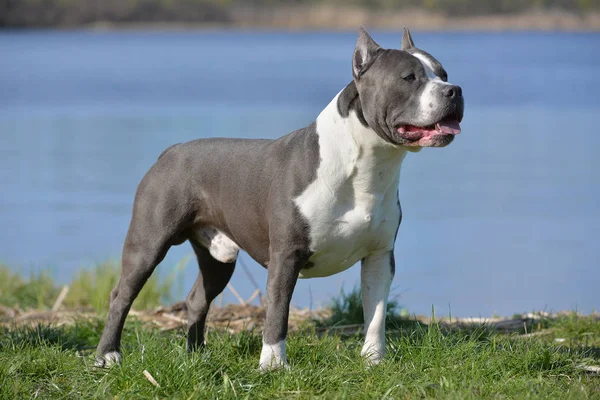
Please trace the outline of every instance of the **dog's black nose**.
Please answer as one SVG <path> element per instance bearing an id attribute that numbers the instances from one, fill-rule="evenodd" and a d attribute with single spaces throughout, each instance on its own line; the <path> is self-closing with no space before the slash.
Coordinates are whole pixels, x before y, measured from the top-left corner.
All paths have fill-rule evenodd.
<path id="1" fill-rule="evenodd" d="M 462 97 L 462 90 L 460 86 L 452 85 L 447 85 L 443 90 L 443 95 L 446 97 L 452 98 L 457 97 Z"/>

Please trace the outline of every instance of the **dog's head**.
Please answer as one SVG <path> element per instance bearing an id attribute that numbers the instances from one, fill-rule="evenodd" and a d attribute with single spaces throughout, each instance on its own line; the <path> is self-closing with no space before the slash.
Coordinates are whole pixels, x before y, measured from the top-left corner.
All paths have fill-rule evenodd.
<path id="1" fill-rule="evenodd" d="M 448 76 L 441 63 L 429 54 L 415 46 L 410 33 L 406 28 L 402 40 L 402 50 L 390 49 L 383 49 L 373 40 L 365 29 L 361 27 L 352 61 L 353 75 L 365 121 L 378 135 L 388 142 L 414 149 L 422 147 L 442 147 L 448 145 L 460 131 L 460 123 L 463 117 L 464 103 L 461 87 L 448 83 Z"/>

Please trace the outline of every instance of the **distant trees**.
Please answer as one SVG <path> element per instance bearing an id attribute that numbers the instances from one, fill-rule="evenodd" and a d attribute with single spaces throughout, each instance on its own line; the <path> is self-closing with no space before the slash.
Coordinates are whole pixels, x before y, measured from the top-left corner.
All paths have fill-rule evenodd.
<path id="1" fill-rule="evenodd" d="M 268 5 L 272 6 L 281 5 L 324 4 L 329 4 L 341 6 L 348 5 L 363 7 L 369 9 L 386 9 L 419 8 L 441 12 L 448 15 L 459 15 L 463 16 L 474 15 L 518 13 L 526 11 L 551 9 L 574 12 L 584 12 L 600 8 L 600 0 L 187 0 L 202 3 L 210 2 L 214 4 L 225 5 L 237 4 L 242 5 Z"/>
<path id="2" fill-rule="evenodd" d="M 126 23 L 166 22 L 181 23 L 218 23 L 223 24 L 244 22 L 244 14 L 236 13 L 236 9 L 254 9 L 256 14 L 274 10 L 280 7 L 326 5 L 342 8 L 357 7 L 370 10 L 424 9 L 451 17 L 463 17 L 496 14 L 514 14 L 539 10 L 555 10 L 584 15 L 588 12 L 600 9 L 600 0 L 0 0 L 0 27 L 39 27 L 76 26 L 99 22 Z"/>

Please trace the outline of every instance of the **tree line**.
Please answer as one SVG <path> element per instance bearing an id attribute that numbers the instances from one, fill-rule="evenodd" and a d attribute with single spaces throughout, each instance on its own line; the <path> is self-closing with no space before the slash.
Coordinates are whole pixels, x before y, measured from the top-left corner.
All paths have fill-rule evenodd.
<path id="1" fill-rule="evenodd" d="M 600 0 L 237 0 L 211 0 L 212 3 L 226 5 L 236 4 L 272 5 L 270 6 L 285 5 L 312 4 L 329 4 L 339 6 L 350 5 L 370 9 L 394 9 L 411 8 L 424 9 L 443 13 L 449 16 L 458 15 L 462 16 L 518 13 L 539 10 L 553 10 L 580 13 L 600 9 Z"/>
<path id="2" fill-rule="evenodd" d="M 233 24 L 243 22 L 244 14 L 240 9 L 253 10 L 258 12 L 297 7 L 309 7 L 323 5 L 335 7 L 342 9 L 350 7 L 373 11 L 412 9 L 421 9 L 452 17 L 462 17 L 488 15 L 511 14 L 540 11 L 558 11 L 584 15 L 589 12 L 600 10 L 600 0 L 0 0 L 0 27 L 45 27 L 78 26 L 99 22 L 120 23 L 151 23 L 156 22 Z"/>

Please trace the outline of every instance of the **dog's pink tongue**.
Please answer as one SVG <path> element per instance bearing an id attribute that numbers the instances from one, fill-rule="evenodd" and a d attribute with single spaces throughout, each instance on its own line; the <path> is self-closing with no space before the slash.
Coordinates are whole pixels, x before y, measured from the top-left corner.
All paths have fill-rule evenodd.
<path id="1" fill-rule="evenodd" d="M 445 119 L 437 123 L 437 126 L 438 130 L 442 132 L 447 134 L 451 134 L 455 135 L 460 133 L 461 129 L 458 121 L 454 119 Z"/>

